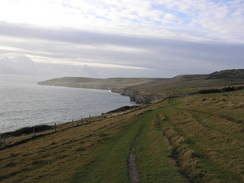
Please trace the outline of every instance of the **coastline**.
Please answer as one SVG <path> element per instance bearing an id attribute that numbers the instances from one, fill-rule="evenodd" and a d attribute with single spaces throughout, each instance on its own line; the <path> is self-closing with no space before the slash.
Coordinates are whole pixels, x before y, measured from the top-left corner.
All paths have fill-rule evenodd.
<path id="1" fill-rule="evenodd" d="M 119 94 L 115 93 L 110 90 L 84 89 L 72 88 L 64 87 L 42 86 L 35 84 L 38 82 L 24 82 L 14 82 L 8 82 L 7 85 L 1 85 L 2 92 L 1 97 L 3 107 L 0 111 L 1 115 L 0 126 L 0 134 L 11 132 L 18 130 L 24 127 L 29 127 L 37 125 L 50 125 L 64 123 L 72 120 L 78 120 L 86 117 L 99 115 L 126 105 L 130 106 L 136 104 L 132 102 L 131 103 L 128 97 L 123 97 Z"/>
<path id="2" fill-rule="evenodd" d="M 164 94 L 160 94 L 148 93 L 143 90 L 140 90 L 133 87 L 124 87 L 126 86 L 121 87 L 118 83 L 118 85 L 100 84 L 75 83 L 65 82 L 57 82 L 55 78 L 54 80 L 49 80 L 36 83 L 39 85 L 54 86 L 65 87 L 78 88 L 89 89 L 104 90 L 108 90 L 114 93 L 120 94 L 120 95 L 129 97 L 130 101 L 134 102 L 137 104 L 149 104 L 156 100 L 159 100 L 167 96 Z"/>
<path id="3" fill-rule="evenodd" d="M 40 132 L 48 130 L 54 129 L 54 125 L 51 125 L 51 123 L 49 124 L 40 124 L 32 126 L 26 126 L 12 131 L 8 131 L 6 132 L 0 133 L 0 138 L 11 136 L 20 136 L 24 134 L 29 134 L 33 133 L 33 128 L 38 129 L 34 132 Z M 85 117 L 86 118 L 81 118 L 81 120 L 69 121 L 58 123 L 53 123 L 56 124 L 58 126 L 69 123 L 85 120 L 92 118 L 97 118 L 102 116 L 104 117 L 110 115 L 114 113 L 125 113 L 126 111 L 136 109 L 142 105 L 134 104 L 136 105 L 128 106 L 124 106 L 108 111 L 104 113 L 101 113 L 101 115 Z"/>
<path id="4" fill-rule="evenodd" d="M 50 125 L 46 125 L 44 124 L 26 127 L 21 128 L 13 131 L 1 133 L 0 136 L 0 150 L 18 145 L 40 137 L 50 135 L 57 132 L 66 130 L 68 129 L 77 127 L 104 120 L 104 119 L 108 119 L 115 118 L 119 116 L 134 112 L 144 108 L 148 106 L 149 105 L 143 104 L 138 104 L 140 105 L 128 106 L 124 106 L 107 112 L 97 116 L 91 116 L 78 120 L 74 120 L 58 124 Z"/>
<path id="5" fill-rule="evenodd" d="M 54 127 L 57 126 L 62 126 L 67 124 L 71 124 L 73 128 L 75 122 L 77 126 L 79 126 L 78 124 L 80 121 L 83 125 L 84 121 L 95 121 L 99 118 L 103 118 L 102 119 L 110 117 L 114 117 L 119 115 L 128 113 L 142 108 L 151 104 L 154 104 L 162 101 L 168 98 L 174 97 L 178 97 L 176 95 L 174 96 L 165 96 L 163 99 L 161 96 L 161 98 L 150 101 L 150 103 L 138 104 L 137 104 L 130 106 L 123 106 L 106 112 L 96 116 L 90 116 L 85 118 L 81 118 L 81 120 L 69 121 L 64 122 L 53 125 L 45 124 L 41 124 L 32 126 L 28 126 L 11 131 L 0 133 L 0 139 L 3 138 L 14 136 L 19 136 L 33 133 L 33 130 L 35 127 L 36 131 L 34 132 L 39 132 L 48 131 L 56 128 Z M 197 94 L 203 94 L 216 93 L 229 92 L 239 90 L 243 90 L 244 86 L 238 86 L 236 87 L 226 87 L 222 88 L 214 89 L 201 90 L 197 92 L 188 93 L 184 93 L 183 96 L 185 96 Z M 122 93 L 114 92 L 111 90 L 107 90 L 122 95 L 124 95 Z M 100 89 L 99 89 L 91 88 L 97 90 L 102 90 Z M 87 89 L 92 89 L 90 88 L 84 88 Z M 66 87 L 68 86 L 64 86 L 62 87 Z M 125 95 L 123 96 L 128 96 L 126 95 Z M 1 147 L 1 142 L 0 145 Z"/>
<path id="6" fill-rule="evenodd" d="M 244 69 L 233 69 L 231 70 L 223 70 L 218 72 L 214 72 L 209 74 L 200 74 L 180 75 L 170 78 L 103 78 L 105 79 L 98 78 L 76 77 L 64 77 L 51 79 L 44 81 L 38 82 L 39 85 L 60 86 L 72 87 L 77 88 L 84 88 L 106 90 L 110 90 L 115 93 L 118 93 L 125 96 L 129 96 L 130 100 L 135 102 L 138 104 L 148 104 L 156 100 L 169 96 L 182 94 L 187 93 L 195 92 L 196 88 L 202 89 L 217 88 L 231 86 L 243 85 L 244 81 Z"/>
<path id="7" fill-rule="evenodd" d="M 39 131 L 30 126 L 29 133 L 18 136 L 11 136 L 0 139 L 1 167 L 1 173 L 0 180 L 4 182 L 57 182 L 76 182 L 83 181 L 105 182 L 109 179 L 113 182 L 119 182 L 137 177 L 135 173 L 139 172 L 138 180 L 147 182 L 152 180 L 170 182 L 192 182 L 196 181 L 209 182 L 240 182 L 244 179 L 242 173 L 243 165 L 242 149 L 243 127 L 243 110 L 244 82 L 240 83 L 235 80 L 219 79 L 210 80 L 204 79 L 199 82 L 190 80 L 184 83 L 178 80 L 179 87 L 175 89 L 175 84 L 169 91 L 165 84 L 155 82 L 142 85 L 128 86 L 114 86 L 122 96 L 122 91 L 137 91 L 142 94 L 167 94 L 163 99 L 149 103 L 128 107 L 124 106 L 130 103 L 127 97 L 128 103 L 121 103 L 125 105 L 114 110 L 85 118 L 86 114 L 78 120 L 70 120 L 75 117 L 69 114 L 72 118 L 66 118 L 68 122 L 53 126 L 49 130 Z M 119 103 L 109 98 L 101 97 L 106 102 L 101 104 L 104 109 L 109 105 Z M 44 112 L 43 121 L 52 119 L 50 115 Z M 92 98 L 98 106 L 98 100 L 95 95 L 88 91 Z M 83 103 L 90 113 L 94 108 L 88 107 L 89 103 Z M 72 94 L 63 92 L 61 87 L 62 92 L 70 99 Z M 74 102 L 80 105 L 80 101 L 74 99 Z M 63 108 L 67 109 L 69 105 L 65 104 Z M 79 96 L 79 89 L 74 89 L 77 93 Z M 129 81 L 121 79 L 124 83 Z M 50 89 L 55 87 L 42 87 Z M 58 94 L 55 90 L 54 97 Z M 58 110 L 57 104 L 54 110 Z M 113 109 L 117 105 L 112 105 Z M 135 167 L 139 167 L 139 171 Z"/>
<path id="8" fill-rule="evenodd" d="M 52 124 L 62 125 L 63 124 L 69 123 L 72 121 L 66 121 L 62 122 L 57 122 L 43 123 L 31 126 L 24 126 L 11 131 L 0 132 L 0 138 L 3 136 L 9 136 L 10 133 L 11 134 L 17 134 L 22 133 L 22 134 L 26 133 L 28 134 L 30 130 L 31 127 L 31 129 L 34 128 L 49 128 L 53 126 Z M 132 104 L 134 105 L 127 105 L 119 107 L 112 109 L 109 110 L 105 112 L 101 112 L 101 113 L 94 116 L 94 117 L 106 114 L 109 114 L 117 112 L 117 113 L 122 112 L 123 112 L 132 108 L 136 108 L 140 105 L 136 103 Z M 112 91 L 113 90 L 105 89 L 87 88 L 82 88 L 80 89 L 98 90 L 98 91 L 105 90 L 112 93 L 115 93 L 122 96 L 127 96 L 125 95 L 121 95 L 121 93 Z M 92 116 L 90 115 L 85 117 L 83 118 L 85 119 Z M 61 87 L 66 87 L 70 88 L 67 86 L 58 86 Z M 74 88 L 79 88 L 77 87 L 71 87 Z M 50 86 L 54 86 L 52 85 L 47 85 Z M 76 121 L 79 119 L 75 119 Z M 72 117 L 71 119 L 73 120 Z M 22 131 L 24 132 L 19 132 Z M 55 85 L 54 87 L 56 87 Z M 131 102 L 133 102 L 132 100 Z M 10 135 L 11 136 L 13 135 Z"/>

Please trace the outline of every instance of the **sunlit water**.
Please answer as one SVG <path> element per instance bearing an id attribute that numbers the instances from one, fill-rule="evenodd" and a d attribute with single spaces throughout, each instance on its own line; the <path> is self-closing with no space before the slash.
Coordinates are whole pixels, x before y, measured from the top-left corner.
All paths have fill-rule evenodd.
<path id="1" fill-rule="evenodd" d="M 44 86 L 37 85 L 35 81 L 17 81 L 12 79 L 11 81 L 6 79 L 0 78 L 0 133 L 11 131 L 24 127 L 42 124 L 48 124 L 61 123 L 86 117 L 98 115 L 123 106 L 130 105 L 134 105 L 134 103 L 130 102 L 128 97 L 126 97 L 113 93 L 109 91 L 101 90 L 81 89 L 75 88 Z"/>

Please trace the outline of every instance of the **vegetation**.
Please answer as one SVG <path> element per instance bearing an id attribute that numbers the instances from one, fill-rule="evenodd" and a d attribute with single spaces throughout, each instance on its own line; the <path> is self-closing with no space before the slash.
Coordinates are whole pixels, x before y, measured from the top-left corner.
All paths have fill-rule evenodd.
<path id="1" fill-rule="evenodd" d="M 0 170 L 0 182 L 95 182 L 130 182 L 134 178 L 142 182 L 151 183 L 173 183 L 195 182 L 203 183 L 207 182 L 216 183 L 233 183 L 244 182 L 244 133 L 243 110 L 244 106 L 243 69 L 217 72 L 207 75 L 183 75 L 168 79 L 148 79 L 122 78 L 102 79 L 80 78 L 66 78 L 50 80 L 40 84 L 79 87 L 85 87 L 105 89 L 109 88 L 132 95 L 136 98 L 135 93 L 146 95 L 159 95 L 165 97 L 150 104 L 131 107 L 123 107 L 109 112 L 103 115 L 59 125 L 54 128 L 47 126 L 36 127 L 34 135 L 33 128 L 25 128 L 13 133 L 7 133 L 3 135 L 4 139 L 0 140 Z"/>
<path id="2" fill-rule="evenodd" d="M 105 114 L 95 122 L 78 126 L 60 129 L 55 133 L 50 133 L 39 138 L 34 138 L 24 143 L 0 150 L 1 171 L 0 182 L 124 182 L 129 182 L 128 158 L 133 146 L 141 182 L 222 182 L 226 183 L 243 182 L 244 161 L 243 157 L 244 149 L 243 103 L 244 91 L 239 90 L 226 93 L 219 93 L 199 94 L 182 97 L 170 98 L 154 104 L 141 106 L 129 111 L 124 111 L 119 115 Z"/>
<path id="3" fill-rule="evenodd" d="M 202 94 L 214 93 L 229 92 L 237 90 L 241 90 L 244 89 L 244 86 L 239 86 L 235 87 L 231 86 L 232 87 L 228 86 L 230 87 L 219 88 L 207 89 L 198 91 L 197 93 Z"/>
<path id="4" fill-rule="evenodd" d="M 16 130 L 12 132 L 8 132 L 1 134 L 0 135 L 1 138 L 5 137 L 14 136 L 20 136 L 25 134 L 29 134 L 37 132 L 45 131 L 48 130 L 53 129 L 53 127 L 48 125 L 39 125 L 31 127 L 26 127 Z"/>
<path id="5" fill-rule="evenodd" d="M 105 79 L 68 77 L 53 79 L 41 82 L 38 84 L 44 85 L 48 85 L 63 86 L 83 88 L 102 89 L 110 90 L 130 97 L 131 100 L 140 103 L 148 103 L 166 96 L 173 95 L 179 95 L 183 93 L 187 93 L 195 91 L 200 88 L 203 90 L 217 88 L 215 87 L 220 87 L 224 88 L 235 85 L 244 86 L 244 69 L 239 69 L 237 70 L 227 70 L 204 75 L 181 75 L 171 78 L 111 78 Z"/>

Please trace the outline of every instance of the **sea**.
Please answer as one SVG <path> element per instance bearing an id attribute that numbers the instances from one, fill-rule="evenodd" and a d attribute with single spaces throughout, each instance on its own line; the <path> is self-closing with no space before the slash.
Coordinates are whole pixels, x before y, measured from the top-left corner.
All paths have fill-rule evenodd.
<path id="1" fill-rule="evenodd" d="M 25 127 L 29 127 L 43 124 L 52 125 L 56 122 L 58 124 L 91 116 L 96 116 L 118 108 L 124 106 L 131 106 L 136 104 L 130 101 L 128 97 L 122 96 L 107 90 L 84 89 L 78 88 L 74 88 L 51 86 L 37 85 L 38 80 L 28 77 L 4 76 L 0 76 L 0 133 L 9 132 Z"/>

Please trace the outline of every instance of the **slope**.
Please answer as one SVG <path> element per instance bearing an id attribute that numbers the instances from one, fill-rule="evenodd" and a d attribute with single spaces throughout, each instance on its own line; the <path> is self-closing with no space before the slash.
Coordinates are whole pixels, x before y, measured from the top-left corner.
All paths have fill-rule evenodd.
<path id="1" fill-rule="evenodd" d="M 132 101 L 136 101 L 138 103 L 149 103 L 155 100 L 157 100 L 170 95 L 179 95 L 183 93 L 188 93 L 199 89 L 215 87 L 221 87 L 237 85 L 244 85 L 244 69 L 240 69 L 236 70 L 227 70 L 213 73 L 206 75 L 183 75 L 177 76 L 173 78 L 113 78 L 104 79 L 88 78 L 74 78 L 70 77 L 58 78 L 37 83 L 43 85 L 49 85 L 62 86 L 83 88 L 102 89 L 110 90 L 114 92 L 119 93 L 123 95 L 129 96 Z"/>

